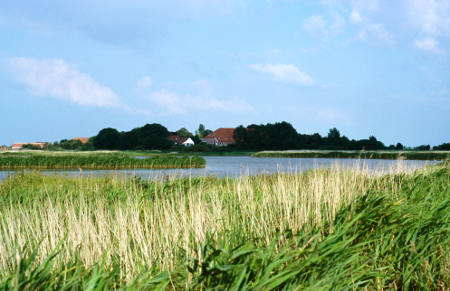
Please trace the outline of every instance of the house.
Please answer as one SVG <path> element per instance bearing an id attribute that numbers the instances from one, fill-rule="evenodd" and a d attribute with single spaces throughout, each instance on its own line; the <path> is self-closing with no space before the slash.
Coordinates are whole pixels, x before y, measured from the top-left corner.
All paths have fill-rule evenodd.
<path id="1" fill-rule="evenodd" d="M 42 149 L 49 143 L 43 142 L 35 142 L 31 143 L 14 143 L 11 148 L 13 150 L 21 150 L 26 145 L 30 145 L 38 147 L 41 149 Z"/>
<path id="2" fill-rule="evenodd" d="M 182 145 L 186 146 L 186 147 L 195 145 L 194 141 L 189 137 L 181 137 L 177 135 L 173 134 L 169 136 L 169 139 L 173 141 L 176 145 Z"/>
<path id="3" fill-rule="evenodd" d="M 184 140 L 181 144 L 188 147 L 190 146 L 194 146 L 195 144 L 193 140 L 189 137 L 188 138 Z"/>
<path id="4" fill-rule="evenodd" d="M 208 144 L 218 146 L 226 146 L 231 144 L 235 144 L 235 140 L 233 137 L 235 128 L 220 128 L 203 138 L 202 141 L 206 142 Z"/>
<path id="5" fill-rule="evenodd" d="M 89 138 L 85 137 L 77 137 L 73 138 L 73 140 L 77 140 L 81 142 L 82 144 L 86 144 L 89 140 Z"/>

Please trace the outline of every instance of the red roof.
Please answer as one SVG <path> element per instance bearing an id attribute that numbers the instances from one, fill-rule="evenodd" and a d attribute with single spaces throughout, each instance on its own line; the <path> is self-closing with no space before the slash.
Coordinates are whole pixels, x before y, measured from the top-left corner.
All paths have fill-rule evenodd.
<path id="1" fill-rule="evenodd" d="M 234 144 L 235 142 L 234 138 L 233 137 L 235 128 L 220 128 L 215 131 L 208 135 L 209 136 L 204 137 L 205 140 L 217 141 L 217 143 L 224 144 Z"/>
<path id="2" fill-rule="evenodd" d="M 89 140 L 89 138 L 85 137 L 76 137 L 72 139 L 74 140 L 78 140 L 83 144 L 87 143 Z"/>
<path id="3" fill-rule="evenodd" d="M 188 141 L 189 137 L 181 137 L 177 135 L 170 135 L 169 138 L 171 140 L 175 143 L 178 144 L 183 144 L 187 139 Z"/>
<path id="4" fill-rule="evenodd" d="M 25 145 L 30 145 L 37 146 L 41 148 L 45 148 L 44 147 L 46 143 L 42 142 L 35 142 L 33 143 L 15 143 L 11 146 L 14 148 L 21 148 Z"/>

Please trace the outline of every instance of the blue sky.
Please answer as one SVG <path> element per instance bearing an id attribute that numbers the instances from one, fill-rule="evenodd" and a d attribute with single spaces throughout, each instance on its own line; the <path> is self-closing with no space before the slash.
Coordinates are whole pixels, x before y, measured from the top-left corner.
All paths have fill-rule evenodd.
<path id="1" fill-rule="evenodd" d="M 330 127 L 336 127 L 347 137 L 360 139 L 373 135 L 387 144 L 401 142 L 407 145 L 438 144 L 450 141 L 450 1 L 426 0 L 370 1 L 306 0 L 302 1 L 288 0 L 172 0 L 150 1 L 139 0 L 77 1 L 17 1 L 3 1 L 0 5 L 0 93 L 1 107 L 0 144 L 10 145 L 14 142 L 52 141 L 79 136 L 92 136 L 105 127 L 127 130 L 149 123 L 160 123 L 174 131 L 184 126 L 193 132 L 201 122 L 211 129 L 288 120 L 301 133 L 319 133 L 325 136 Z"/>

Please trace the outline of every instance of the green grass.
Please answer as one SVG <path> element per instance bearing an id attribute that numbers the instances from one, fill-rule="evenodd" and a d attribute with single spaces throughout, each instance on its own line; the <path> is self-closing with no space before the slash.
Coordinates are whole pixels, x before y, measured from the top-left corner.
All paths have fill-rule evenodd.
<path id="1" fill-rule="evenodd" d="M 103 178 L 69 178 L 36 174 L 22 174 L 6 179 L 0 187 L 0 289 L 116 289 L 269 290 L 273 289 L 340 290 L 448 290 L 450 285 L 450 165 L 448 161 L 439 165 L 425 168 L 411 173 L 406 171 L 383 175 L 339 168 L 311 170 L 301 174 L 287 173 L 230 179 L 220 179 L 208 177 L 176 179 L 168 181 L 145 181 L 139 178 L 123 179 L 108 176 Z"/>
<path id="2" fill-rule="evenodd" d="M 137 159 L 137 153 L 115 152 L 46 152 L 41 151 L 39 152 L 25 151 L 23 152 L 9 152 L 0 154 L 0 170 L 42 169 L 131 169 L 144 168 L 149 169 L 172 168 L 191 168 L 204 167 L 205 163 L 204 159 L 198 156 L 190 157 L 186 155 L 154 154 L 147 154 L 142 156 L 146 158 Z"/>
<path id="3" fill-rule="evenodd" d="M 395 159 L 418 160 L 444 160 L 450 158 L 450 151 L 340 151 L 318 150 L 304 150 L 300 151 L 290 150 L 288 151 L 263 151 L 252 154 L 253 157 L 266 157 L 297 158 L 346 158 L 369 159 L 390 159 L 397 160 Z"/>

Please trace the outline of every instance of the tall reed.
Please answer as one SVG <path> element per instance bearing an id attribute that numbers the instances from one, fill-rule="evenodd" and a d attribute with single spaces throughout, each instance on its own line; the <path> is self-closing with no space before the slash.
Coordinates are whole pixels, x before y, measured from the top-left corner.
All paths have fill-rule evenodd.
<path id="1" fill-rule="evenodd" d="M 136 284 L 140 279 L 177 288 L 192 286 L 196 288 L 219 285 L 227 289 L 233 286 L 260 289 L 268 289 L 283 286 L 309 286 L 315 282 L 321 287 L 331 286 L 334 279 L 352 283 L 348 268 L 353 268 L 354 280 L 362 284 L 366 278 L 379 278 L 385 283 L 367 279 L 371 286 L 388 286 L 394 282 L 407 282 L 399 278 L 419 269 L 405 269 L 404 274 L 393 265 L 385 266 L 400 274 L 390 277 L 382 271 L 394 242 L 410 245 L 414 237 L 420 234 L 435 245 L 422 259 L 439 273 L 439 284 L 448 284 L 448 239 L 444 239 L 449 232 L 449 214 L 443 215 L 449 208 L 449 164 L 437 168 L 425 169 L 418 172 L 378 175 L 360 169 L 346 170 L 341 168 L 312 170 L 302 173 L 279 173 L 275 175 L 248 176 L 232 179 L 220 179 L 208 177 L 176 179 L 167 181 L 144 181 L 138 178 L 124 179 L 115 177 L 93 178 L 68 178 L 35 174 L 19 175 L 5 180 L 0 187 L 0 274 L 8 278 L 24 258 L 24 249 L 36 249 L 35 262 L 44 262 L 56 247 L 60 253 L 52 259 L 57 270 L 74 263 L 73 258 L 82 265 L 88 275 L 102 261 L 106 278 L 113 278 L 111 284 Z M 418 218 L 421 210 L 430 230 L 430 234 L 425 234 Z M 327 280 L 320 280 L 320 272 L 331 272 Z M 269 279 L 277 274 L 288 276 L 284 280 Z M 394 252 L 391 256 L 395 263 L 401 253 Z M 254 273 L 256 267 L 268 273 Z M 336 267 L 326 265 L 328 258 Z M 150 274 L 147 280 L 142 279 L 143 274 Z M 299 275 L 297 269 L 306 272 Z M 358 270 L 358 259 L 362 266 Z"/>
<path id="2" fill-rule="evenodd" d="M 11 155 L 4 154 L 0 155 L 0 169 L 9 170 L 32 169 L 76 169 L 80 168 L 85 169 L 128 169 L 145 168 L 149 169 L 170 168 L 189 168 L 204 167 L 205 161 L 202 157 L 196 156 L 191 157 L 187 156 L 167 155 L 154 155 L 147 157 L 137 158 L 125 153 L 97 153 L 85 154 L 81 153 L 75 154 L 70 153 L 62 154 L 48 154 L 44 153 L 40 154 L 32 153 L 20 153 Z"/>

